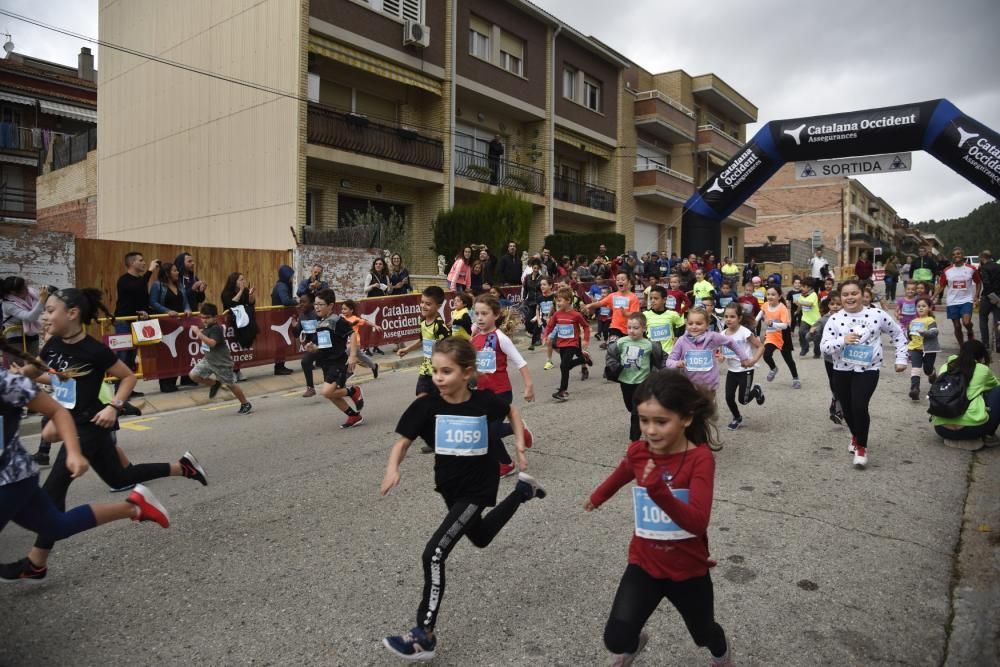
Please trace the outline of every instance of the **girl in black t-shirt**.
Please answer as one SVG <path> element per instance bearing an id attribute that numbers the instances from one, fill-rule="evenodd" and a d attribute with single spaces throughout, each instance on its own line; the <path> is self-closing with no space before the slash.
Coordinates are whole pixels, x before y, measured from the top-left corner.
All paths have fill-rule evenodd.
<path id="1" fill-rule="evenodd" d="M 499 481 L 498 474 L 500 439 L 489 437 L 489 424 L 509 419 L 513 428 L 520 469 L 526 469 L 524 427 L 518 411 L 488 391 L 472 391 L 468 387 L 476 372 L 477 353 L 469 341 L 449 336 L 434 345 L 432 359 L 434 383 L 440 393 L 422 396 L 412 403 L 400 418 L 396 431 L 400 436 L 391 451 L 380 491 L 383 497 L 400 483 L 400 466 L 412 442 L 419 437 L 435 448 L 435 485 L 449 511 L 423 551 L 424 590 L 417 614 L 417 626 L 404 635 L 384 637 L 383 644 L 394 654 L 409 660 L 431 660 L 435 655 L 436 641 L 434 629 L 445 582 L 445 561 L 461 537 L 466 536 L 477 547 L 486 548 L 523 503 L 535 497 L 543 498 L 546 492 L 536 480 L 521 471 L 515 489 L 502 501 L 496 504 Z M 494 505 L 494 509 L 484 516 L 485 508 Z"/>
<path id="2" fill-rule="evenodd" d="M 45 365 L 59 374 L 40 375 L 36 381 L 53 386 L 53 398 L 70 412 L 79 434 L 81 452 L 101 479 L 114 489 L 128 488 L 149 480 L 170 476 L 183 476 L 207 484 L 204 471 L 190 452 L 186 452 L 177 462 L 133 465 L 116 445 L 112 436 L 125 403 L 136 383 L 136 376 L 110 349 L 87 334 L 84 328 L 95 320 L 100 311 L 111 316 L 102 302 L 100 290 L 70 288 L 53 293 L 46 303 L 44 316 L 50 337 L 39 355 Z M 57 509 L 64 510 L 66 495 L 74 476 L 67 466 L 67 449 L 62 446 L 43 487 Z M 55 542 L 50 537 L 39 535 L 27 559 L 20 562 L 43 579 L 49 554 Z M 109 405 L 101 400 L 100 393 L 105 375 L 111 375 L 119 381 L 117 392 Z M 60 438 L 51 424 L 42 431 L 42 438 L 53 443 Z"/>

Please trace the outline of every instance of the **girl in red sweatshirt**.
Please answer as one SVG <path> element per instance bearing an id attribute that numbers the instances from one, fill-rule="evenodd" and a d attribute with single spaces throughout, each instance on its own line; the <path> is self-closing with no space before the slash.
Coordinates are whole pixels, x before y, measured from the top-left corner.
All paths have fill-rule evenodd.
<path id="1" fill-rule="evenodd" d="M 707 531 L 713 497 L 715 461 L 708 445 L 713 441 L 709 426 L 715 412 L 715 404 L 682 373 L 670 370 L 652 374 L 635 392 L 634 399 L 645 440 L 632 441 L 619 467 L 591 494 L 584 507 L 587 512 L 596 509 L 632 480 L 634 533 L 629 548 L 628 565 L 621 580 L 604 633 L 605 646 L 616 655 L 615 665 L 630 665 L 649 639 L 642 627 L 665 597 L 680 613 L 696 645 L 710 649 L 713 666 L 732 666 L 731 655 L 724 632 L 714 619 L 713 587 L 708 570 L 716 564 L 709 557 Z"/>

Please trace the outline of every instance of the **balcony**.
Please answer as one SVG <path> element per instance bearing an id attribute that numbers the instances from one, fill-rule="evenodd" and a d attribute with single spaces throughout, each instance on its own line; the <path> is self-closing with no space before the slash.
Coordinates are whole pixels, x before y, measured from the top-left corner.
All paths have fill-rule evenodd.
<path id="1" fill-rule="evenodd" d="M 657 90 L 640 92 L 636 95 L 634 109 L 635 125 L 639 129 L 671 144 L 695 142 L 697 126 L 694 112 Z"/>
<path id="2" fill-rule="evenodd" d="M 310 104 L 308 111 L 307 136 L 308 142 L 441 172 L 443 165 L 443 144 L 440 140 L 421 135 L 415 131 L 396 125 L 391 125 L 375 122 L 364 116 L 325 109 Z"/>
<path id="3" fill-rule="evenodd" d="M 741 141 L 721 131 L 713 125 L 703 125 L 698 127 L 697 148 L 698 152 L 706 152 L 713 153 L 727 160 L 731 159 L 744 145 Z"/>
<path id="4" fill-rule="evenodd" d="M 874 240 L 872 236 L 867 233 L 851 231 L 849 235 L 849 242 L 851 246 L 857 246 L 870 248 L 874 247 Z"/>
<path id="5" fill-rule="evenodd" d="M 757 108 L 720 78 L 712 74 L 700 75 L 692 78 L 692 94 L 722 112 L 728 117 L 740 123 L 751 123 L 757 120 Z"/>
<path id="6" fill-rule="evenodd" d="M 615 191 L 591 184 L 560 176 L 555 176 L 554 181 L 554 198 L 560 201 L 587 207 L 608 213 L 616 213 L 616 195 Z"/>
<path id="7" fill-rule="evenodd" d="M 544 194 L 544 172 L 540 169 L 501 158 L 491 160 L 487 154 L 460 147 L 455 147 L 455 175 L 477 181 L 497 186 L 540 195 Z"/>
<path id="8" fill-rule="evenodd" d="M 633 193 L 635 197 L 652 202 L 674 206 L 681 206 L 694 192 L 694 182 L 693 178 L 682 173 L 675 171 L 656 161 L 643 158 L 633 169 Z"/>

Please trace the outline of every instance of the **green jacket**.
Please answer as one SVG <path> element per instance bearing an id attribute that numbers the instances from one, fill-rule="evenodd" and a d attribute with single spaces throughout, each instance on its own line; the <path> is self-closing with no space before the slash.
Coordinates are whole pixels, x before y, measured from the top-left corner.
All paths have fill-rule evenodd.
<path id="1" fill-rule="evenodd" d="M 967 389 L 967 397 L 970 401 L 968 409 L 960 418 L 944 418 L 931 416 L 932 425 L 976 426 L 986 423 L 989 418 L 984 397 L 985 393 L 994 388 L 1000 386 L 1000 382 L 987 365 L 977 363 L 973 376 Z M 945 373 L 949 363 L 956 359 L 958 355 L 953 355 L 939 368 L 938 375 Z"/>

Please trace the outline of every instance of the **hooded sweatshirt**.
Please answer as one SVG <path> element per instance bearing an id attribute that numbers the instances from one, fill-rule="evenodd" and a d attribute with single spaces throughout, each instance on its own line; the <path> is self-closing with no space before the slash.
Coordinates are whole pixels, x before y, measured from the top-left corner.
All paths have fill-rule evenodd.
<path id="1" fill-rule="evenodd" d="M 186 257 L 190 256 L 190 253 L 183 252 L 176 257 L 174 263 L 178 270 L 179 274 L 178 284 L 180 289 L 183 290 L 187 298 L 188 306 L 191 310 L 196 310 L 198 306 L 205 301 L 206 296 L 204 291 L 196 292 L 192 289 L 194 283 L 198 282 L 199 278 L 193 273 L 188 273 L 185 268 L 185 263 Z"/>
<path id="2" fill-rule="evenodd" d="M 291 279 L 294 274 L 294 270 L 289 265 L 282 265 L 278 271 L 278 279 L 271 293 L 271 306 L 295 306 L 297 303 L 294 297 L 291 283 Z"/>
<path id="3" fill-rule="evenodd" d="M 697 336 L 687 334 L 679 338 L 671 351 L 666 363 L 667 368 L 677 368 L 678 361 L 685 361 L 684 372 L 691 381 L 713 391 L 717 390 L 719 383 L 719 375 L 718 366 L 714 357 L 714 351 L 724 346 L 729 348 L 743 361 L 751 358 L 750 354 L 731 338 L 720 333 L 708 331 Z M 693 371 L 688 368 L 690 360 L 685 357 L 689 352 L 708 352 L 711 363 L 705 370 Z"/>

